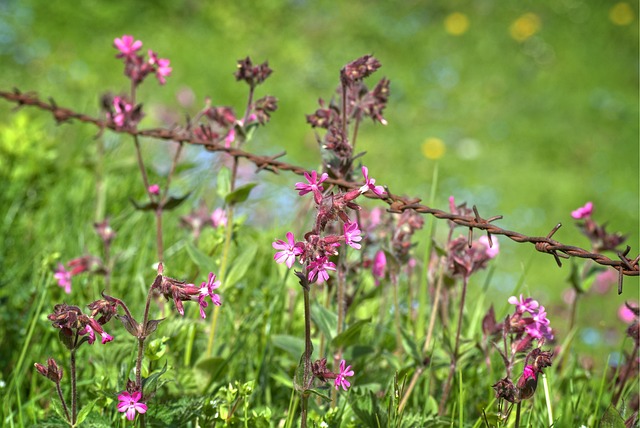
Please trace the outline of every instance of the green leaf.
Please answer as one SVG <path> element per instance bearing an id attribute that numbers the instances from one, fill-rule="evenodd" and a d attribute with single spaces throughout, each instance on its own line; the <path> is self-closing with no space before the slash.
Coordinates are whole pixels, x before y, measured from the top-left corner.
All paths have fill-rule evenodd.
<path id="1" fill-rule="evenodd" d="M 187 253 L 189 257 L 197 266 L 201 272 L 209 272 L 213 271 L 216 265 L 213 259 L 200 250 L 195 245 L 192 241 L 187 241 L 185 246 Z"/>
<path id="2" fill-rule="evenodd" d="M 174 209 L 180 205 L 190 196 L 191 192 L 188 193 L 180 197 L 169 197 L 168 201 L 164 204 L 163 208 L 165 211 Z"/>
<path id="3" fill-rule="evenodd" d="M 180 197 L 176 197 L 170 196 L 167 201 L 163 206 L 163 211 L 169 211 L 176 208 L 180 205 L 190 196 L 191 192 L 190 192 Z M 137 210 L 144 211 L 154 211 L 158 209 L 159 204 L 153 201 L 149 202 L 140 203 L 136 201 L 132 198 L 129 198 L 131 202 Z"/>
<path id="4" fill-rule="evenodd" d="M 217 176 L 217 193 L 220 198 L 225 199 L 230 192 L 231 187 L 230 182 L 231 184 L 231 173 L 228 167 L 223 167 L 219 172 Z"/>
<path id="5" fill-rule="evenodd" d="M 223 373 L 228 364 L 227 359 L 220 357 L 211 357 L 209 358 L 205 358 L 198 361 L 195 366 L 196 370 L 200 372 L 200 375 L 197 374 L 198 384 L 208 389 Z"/>
<path id="6" fill-rule="evenodd" d="M 283 350 L 290 354 L 296 361 L 304 351 L 304 339 L 288 335 L 275 335 L 271 337 L 271 342 L 274 346 Z"/>
<path id="7" fill-rule="evenodd" d="M 313 301 L 311 305 L 311 317 L 313 321 L 326 337 L 328 341 L 331 341 L 335 335 L 337 330 L 337 325 L 338 319 L 337 315 L 329 311 L 324 307 L 315 301 Z"/>
<path id="8" fill-rule="evenodd" d="M 55 412 L 63 421 L 67 421 L 62 405 L 57 396 L 50 401 L 53 408 Z M 71 415 L 71 410 L 69 407 L 69 412 Z"/>
<path id="9" fill-rule="evenodd" d="M 93 407 L 97 401 L 97 399 L 91 402 L 83 407 L 80 411 L 77 416 L 76 422 L 76 426 L 80 426 L 85 420 L 91 411 Z"/>
<path id="10" fill-rule="evenodd" d="M 153 372 L 150 376 L 143 380 L 143 385 L 145 390 L 147 391 L 151 391 L 151 392 L 155 391 L 155 387 L 158 382 L 159 378 L 167 371 L 167 363 L 165 360 L 165 364 L 161 370 Z"/>
<path id="11" fill-rule="evenodd" d="M 599 428 L 625 428 L 624 420 L 618 411 L 614 406 L 610 405 L 606 410 L 602 417 L 600 421 Z"/>
<path id="12" fill-rule="evenodd" d="M 251 191 L 258 183 L 248 183 L 237 188 L 232 192 L 226 195 L 225 200 L 226 204 L 232 205 L 246 201 Z"/>
<path id="13" fill-rule="evenodd" d="M 255 258 L 258 248 L 257 242 L 250 241 L 243 244 L 243 249 L 241 253 L 235 257 L 228 274 L 226 278 L 222 278 L 224 285 L 235 285 L 244 277 L 250 266 L 254 265 Z"/>
<path id="14" fill-rule="evenodd" d="M 360 392 L 354 389 L 347 397 L 349 403 L 357 417 L 363 422 L 363 426 L 378 427 L 385 427 L 389 426 L 387 413 L 379 403 L 374 393 L 371 391 Z"/>
<path id="15" fill-rule="evenodd" d="M 357 321 L 343 332 L 334 338 L 331 343 L 333 347 L 337 348 L 350 346 L 359 344 L 361 335 L 366 327 L 370 326 L 370 319 L 360 320 Z"/>
<path id="16" fill-rule="evenodd" d="M 422 364 L 423 357 L 422 359 L 421 353 L 413 336 L 410 335 L 405 329 L 401 328 L 400 330 L 402 337 L 402 344 L 404 349 L 407 354 L 411 355 L 411 356 L 417 364 Z"/>

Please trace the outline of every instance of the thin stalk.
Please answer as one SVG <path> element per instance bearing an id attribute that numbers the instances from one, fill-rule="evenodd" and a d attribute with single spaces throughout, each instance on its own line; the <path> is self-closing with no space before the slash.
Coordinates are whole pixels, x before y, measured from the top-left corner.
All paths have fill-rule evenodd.
<path id="1" fill-rule="evenodd" d="M 310 380 L 312 376 L 310 372 L 311 366 L 311 358 L 313 350 L 313 347 L 311 339 L 311 325 L 310 302 L 309 291 L 308 287 L 303 286 L 304 306 L 305 330 L 305 349 L 303 361 L 304 370 L 303 377 L 305 384 L 309 378 Z M 307 424 L 307 418 L 309 394 L 303 390 L 301 400 L 301 428 L 306 428 Z M 306 388 L 311 385 L 305 385 L 303 386 Z"/>
<path id="2" fill-rule="evenodd" d="M 68 408 L 61 389 L 60 384 L 59 382 L 56 382 L 56 388 L 58 395 L 63 407 L 67 421 L 71 422 L 71 418 L 70 417 Z"/>
<path id="3" fill-rule="evenodd" d="M 515 428 L 519 428 L 520 419 L 521 409 L 521 402 L 518 402 L 516 405 L 516 413 Z"/>
<path id="4" fill-rule="evenodd" d="M 76 422 L 77 412 L 77 399 L 76 364 L 76 350 L 74 346 L 74 349 L 71 349 L 70 362 L 71 391 L 72 404 L 71 405 L 72 409 L 72 413 L 71 422 L 74 426 Z"/>
<path id="5" fill-rule="evenodd" d="M 338 313 L 337 330 L 337 336 L 342 332 L 345 318 L 345 299 L 346 277 L 346 250 L 340 252 L 338 258 L 338 270 L 337 275 L 338 279 L 337 290 L 337 309 Z M 340 347 L 335 354 L 334 361 L 334 367 L 338 366 L 342 357 L 342 348 Z M 331 407 L 334 408 L 337 404 L 337 390 L 332 388 L 331 401 Z"/>
<path id="6" fill-rule="evenodd" d="M 141 337 L 138 338 L 138 353 L 136 361 L 136 385 L 144 396 L 142 388 L 141 373 L 143 354 L 144 356 L 144 343 L 148 334 L 146 330 L 149 316 L 149 312 L 152 293 L 152 288 L 150 288 L 147 296 L 142 325 Z"/>
<path id="7" fill-rule="evenodd" d="M 617 406 L 619 400 L 622 394 L 625 384 L 626 384 L 632 369 L 635 365 L 628 361 L 626 366 L 625 371 L 621 378 L 620 385 L 612 400 L 612 404 L 614 407 Z M 638 342 L 636 341 L 632 352 L 629 358 L 634 359 L 637 354 L 639 349 Z"/>
<path id="8" fill-rule="evenodd" d="M 95 222 L 98 223 L 104 219 L 105 213 L 106 191 L 106 183 L 104 171 L 105 171 L 105 150 L 103 138 L 99 137 L 97 143 L 97 152 L 96 175 L 96 203 Z"/>
<path id="9" fill-rule="evenodd" d="M 446 402 L 450 393 L 451 385 L 457 364 L 461 329 L 463 318 L 464 307 L 468 281 L 466 275 L 463 279 L 463 288 L 460 302 L 460 306 L 454 351 L 452 355 L 449 374 L 443 390 L 443 394 L 439 406 L 438 414 L 441 415 L 444 413 Z"/>
<path id="10" fill-rule="evenodd" d="M 393 293 L 394 307 L 394 317 L 396 332 L 396 351 L 401 353 L 402 347 L 401 322 L 400 317 L 400 308 L 398 296 L 398 286 L 399 288 L 397 277 L 396 280 L 392 282 Z"/>
<path id="11" fill-rule="evenodd" d="M 548 422 L 550 427 L 553 426 L 553 415 L 551 403 L 549 387 L 548 382 L 546 375 L 542 372 L 542 377 L 545 395 L 546 406 L 547 408 Z"/>

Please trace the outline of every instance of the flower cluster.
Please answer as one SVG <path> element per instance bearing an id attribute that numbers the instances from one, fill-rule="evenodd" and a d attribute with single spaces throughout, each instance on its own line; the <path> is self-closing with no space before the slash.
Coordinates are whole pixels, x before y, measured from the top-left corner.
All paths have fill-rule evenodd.
<path id="1" fill-rule="evenodd" d="M 343 243 L 355 249 L 361 249 L 362 233 L 357 222 L 350 219 L 346 209 L 359 210 L 360 206 L 353 201 L 362 194 L 370 190 L 378 195 L 384 195 L 384 188 L 375 185 L 375 180 L 368 176 L 368 169 L 363 166 L 362 171 L 366 183 L 359 188 L 343 193 L 324 195 L 324 189 L 322 183 L 329 177 L 325 172 L 319 176 L 316 171 L 304 174 L 306 181 L 296 183 L 295 188 L 301 196 L 312 193 L 317 207 L 317 213 L 315 227 L 305 235 L 305 241 L 296 242 L 293 232 L 287 232 L 286 240 L 277 240 L 271 244 L 277 251 L 274 256 L 274 260 L 278 263 L 285 263 L 288 268 L 292 267 L 297 259 L 304 265 L 306 278 L 310 282 L 322 283 L 328 280 L 329 276 L 328 271 L 335 271 L 336 266 L 329 258 L 338 254 L 337 248 Z M 338 220 L 342 221 L 342 234 L 322 234 L 329 224 Z"/>
<path id="2" fill-rule="evenodd" d="M 334 379 L 334 386 L 337 391 L 341 386 L 345 391 L 352 385 L 347 379 L 347 377 L 352 377 L 355 373 L 352 369 L 351 365 L 347 366 L 345 360 L 341 360 L 340 365 L 340 369 L 338 373 L 334 373 L 328 370 L 326 366 L 327 358 L 323 358 L 312 363 L 312 372 L 315 377 L 321 381 L 325 382 L 330 379 Z"/>
<path id="3" fill-rule="evenodd" d="M 184 315 L 184 309 L 183 302 L 188 301 L 197 301 L 199 305 L 201 318 L 206 318 L 206 314 L 204 310 L 208 307 L 208 303 L 205 298 L 209 298 L 214 305 L 221 306 L 221 297 L 213 291 L 221 286 L 220 280 L 217 282 L 215 273 L 210 273 L 207 281 L 201 283 L 200 287 L 181 281 L 163 275 L 163 269 L 161 264 L 158 269 L 158 275 L 152 287 L 155 289 L 168 300 L 173 300 L 175 306 L 180 315 Z"/>
<path id="4" fill-rule="evenodd" d="M 61 329 L 61 338 L 66 346 L 70 349 L 74 349 L 78 347 L 86 341 L 90 344 L 95 343 L 95 333 L 99 334 L 102 338 L 102 345 L 112 341 L 114 338 L 103 330 L 102 326 L 111 318 L 103 313 L 101 317 L 97 320 L 92 316 L 84 314 L 80 308 L 76 306 L 68 305 L 63 303 L 55 305 L 53 314 L 48 315 L 48 319 L 52 322 L 53 327 Z"/>
<path id="5" fill-rule="evenodd" d="M 521 294 L 520 297 L 512 296 L 508 299 L 509 304 L 515 305 L 515 313 L 509 317 L 509 322 L 506 327 L 509 333 L 514 333 L 519 338 L 524 334 L 525 336 L 520 340 L 516 342 L 515 349 L 519 351 L 524 350 L 530 344 L 531 340 L 535 339 L 541 342 L 553 340 L 554 336 L 552 330 L 549 325 L 550 323 L 546 316 L 546 312 L 544 306 L 539 305 L 537 301 L 531 298 L 523 298 Z M 531 316 L 524 316 L 527 314 Z"/>
<path id="6" fill-rule="evenodd" d="M 345 65 L 340 74 L 341 85 L 338 91 L 340 100 L 328 103 L 321 99 L 319 101 L 320 108 L 312 114 L 306 116 L 307 122 L 314 128 L 321 128 L 327 130 L 323 137 L 316 136 L 326 162 L 326 166 L 331 175 L 338 178 L 348 178 L 353 166 L 353 147 L 356 141 L 350 141 L 345 132 L 347 126 L 353 122 L 359 123 L 364 117 L 370 117 L 373 121 L 386 125 L 386 121 L 382 114 L 386 106 L 389 96 L 389 80 L 384 78 L 370 91 L 362 80 L 367 78 L 381 66 L 379 61 L 371 55 L 366 55 Z"/>
<path id="7" fill-rule="evenodd" d="M 625 241 L 627 237 L 619 233 L 610 233 L 606 231 L 606 224 L 599 225 L 592 217 L 594 210 L 594 206 L 592 202 L 588 202 L 583 206 L 578 208 L 570 214 L 575 220 L 584 220 L 577 225 L 581 231 L 591 242 L 594 252 L 611 251 L 616 251 L 618 246 Z"/>
<path id="8" fill-rule="evenodd" d="M 523 371 L 515 386 L 508 376 L 498 381 L 493 387 L 496 393 L 496 398 L 505 400 L 511 403 L 517 403 L 521 401 L 532 397 L 537 387 L 538 375 L 542 373 L 543 369 L 552 365 L 552 353 L 548 351 L 543 351 L 538 348 L 534 348 L 526 357 Z"/>
<path id="9" fill-rule="evenodd" d="M 486 268 L 488 261 L 497 256 L 499 249 L 499 245 L 496 237 L 491 237 L 491 244 L 487 236 L 483 236 L 469 245 L 468 238 L 461 236 L 450 241 L 447 245 L 447 274 L 453 277 L 459 276 L 465 278 L 482 269 Z"/>
<path id="10" fill-rule="evenodd" d="M 202 204 L 202 205 L 187 215 L 181 217 L 181 224 L 192 231 L 194 239 L 198 239 L 202 231 L 206 227 L 210 227 L 217 228 L 226 226 L 227 222 L 227 218 L 225 210 L 222 208 L 217 208 L 210 212 L 206 205 Z"/>
<path id="11" fill-rule="evenodd" d="M 126 414 L 126 418 L 130 421 L 133 421 L 137 413 L 144 414 L 148 409 L 147 405 L 141 402 L 142 398 L 142 394 L 138 391 L 131 393 L 125 391 L 117 396 L 119 402 L 117 406 L 118 411 Z"/>
<path id="12" fill-rule="evenodd" d="M 115 58 L 122 58 L 125 64 L 125 75 L 131 79 L 134 85 L 138 85 L 150 74 L 154 72 L 160 84 L 166 84 L 166 79 L 171 73 L 170 61 L 167 59 L 158 58 L 158 54 L 151 50 L 148 50 L 148 59 L 138 53 L 142 46 L 142 42 L 138 40 L 134 41 L 134 37 L 130 35 L 125 35 L 114 40 L 114 46 L 119 52 Z"/>

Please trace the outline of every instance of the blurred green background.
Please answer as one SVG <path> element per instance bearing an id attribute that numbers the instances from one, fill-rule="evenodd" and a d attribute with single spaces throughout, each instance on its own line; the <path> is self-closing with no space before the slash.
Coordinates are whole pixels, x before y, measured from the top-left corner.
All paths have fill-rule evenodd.
<path id="1" fill-rule="evenodd" d="M 385 115 L 390 125 L 362 125 L 357 149 L 368 152 L 363 161 L 380 184 L 387 184 L 392 192 L 428 199 L 435 165 L 440 179 L 434 206 L 447 210 L 449 194 L 478 207 L 482 216 L 505 215 L 500 226 L 530 235 L 546 235 L 558 221 L 565 225 L 554 237 L 562 242 L 588 248 L 589 243 L 574 226 L 569 212 L 588 201 L 595 202 L 595 220 L 609 223 L 608 230 L 626 232 L 634 256 L 639 249 L 638 2 L 561 0 L 545 1 L 354 1 L 344 2 L 291 0 L 236 1 L 58 2 L 3 0 L 0 4 L 0 86 L 4 91 L 16 87 L 95 116 L 99 115 L 98 99 L 103 92 L 126 92 L 128 85 L 112 44 L 113 39 L 129 33 L 172 63 L 173 73 L 163 88 L 148 80 L 137 95 L 148 111 L 141 127 L 169 125 L 199 110 L 208 96 L 214 104 L 232 105 L 242 112 L 247 90 L 232 77 L 237 59 L 250 55 L 257 63 L 267 59 L 275 72 L 259 92 L 277 96 L 280 106 L 266 129 L 262 129 L 246 149 L 265 155 L 287 150 L 285 160 L 315 170 L 320 163 L 314 134 L 303 116 L 316 110 L 318 97 L 330 98 L 338 83 L 338 70 L 347 62 L 371 52 L 383 63 L 370 84 L 385 76 L 391 80 L 391 97 Z M 92 172 L 96 130 L 86 125 L 56 126 L 47 114 L 31 109 L 15 115 L 11 104 L 0 100 L 0 125 L 5 153 L 2 192 L 3 245 L 0 259 L 2 295 L 5 299 L 25 284 L 38 261 L 33 253 L 61 251 L 64 260 L 78 254 L 66 254 L 68 239 L 82 249 L 94 215 Z M 524 286 L 537 300 L 560 302 L 572 262 L 558 270 L 552 257 L 536 253 L 532 246 L 501 240 L 501 255 L 493 275 L 491 292 L 504 300 L 530 262 Z M 277 176 L 261 173 L 269 182 L 245 212 L 263 207 L 260 200 L 275 200 L 274 214 L 259 213 L 252 218 L 283 231 L 295 216 L 293 185 L 298 179 L 288 173 Z M 626 279 L 622 298 L 612 289 L 604 300 L 593 296 L 578 316 L 586 325 L 623 330 L 613 313 L 624 299 L 638 299 L 638 277 Z M 127 173 L 138 186 L 132 150 L 115 150 L 108 174 L 114 175 L 107 211 L 115 212 L 128 206 L 128 198 L 143 196 L 119 185 Z M 52 205 L 64 207 L 68 224 L 46 226 Z M 204 172 L 198 176 L 202 182 L 215 176 Z M 107 143 L 120 141 L 118 136 L 106 135 Z M 200 153 L 196 148 L 188 153 L 194 160 Z M 163 145 L 146 144 L 147 151 Z M 161 150 L 157 168 L 163 169 Z M 188 101 L 176 102 L 179 94 Z"/>

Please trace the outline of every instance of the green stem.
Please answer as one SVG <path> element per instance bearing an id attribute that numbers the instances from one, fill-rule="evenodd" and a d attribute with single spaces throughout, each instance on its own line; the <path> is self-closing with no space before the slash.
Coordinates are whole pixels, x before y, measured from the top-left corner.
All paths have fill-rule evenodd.
<path id="1" fill-rule="evenodd" d="M 516 405 L 516 413 L 515 428 L 519 428 L 520 419 L 521 407 L 521 402 L 518 402 Z"/>
<path id="2" fill-rule="evenodd" d="M 553 419 L 553 415 L 551 403 L 550 398 L 550 394 L 549 387 L 546 375 L 542 372 L 542 377 L 545 394 L 545 398 L 547 410 L 548 420 L 549 426 L 554 426 Z"/>
<path id="3" fill-rule="evenodd" d="M 72 404 L 71 402 L 72 412 L 71 423 L 75 426 L 77 414 L 77 399 L 76 364 L 76 350 L 75 348 L 71 350 L 70 363 L 71 388 L 71 392 Z"/>
<path id="4" fill-rule="evenodd" d="M 56 382 L 56 389 L 60 400 L 64 410 L 65 416 L 68 422 L 71 423 L 71 417 L 70 417 L 68 408 L 61 389 L 60 384 L 59 382 Z"/>

